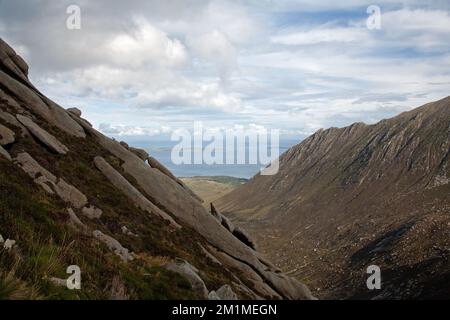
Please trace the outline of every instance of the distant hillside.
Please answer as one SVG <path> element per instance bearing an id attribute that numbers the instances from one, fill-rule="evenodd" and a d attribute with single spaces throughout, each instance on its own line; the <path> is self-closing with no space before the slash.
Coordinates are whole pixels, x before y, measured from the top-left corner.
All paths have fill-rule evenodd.
<path id="1" fill-rule="evenodd" d="M 204 205 L 209 207 L 209 203 L 213 202 L 235 189 L 243 184 L 248 181 L 248 179 L 223 176 L 199 176 L 197 177 L 185 177 L 179 179 L 182 181 L 202 199 L 204 200 Z"/>
<path id="2" fill-rule="evenodd" d="M 261 249 L 286 272 L 305 280 L 320 298 L 448 298 L 450 291 L 450 265 L 447 260 L 450 254 L 450 177 L 449 158 L 450 136 L 450 96 L 373 125 L 357 123 L 345 128 L 320 130 L 281 156 L 279 173 L 273 176 L 255 176 L 246 184 L 215 202 L 217 206 L 250 232 Z M 366 287 L 366 267 L 373 263 L 382 267 L 384 286 L 382 291 L 368 291 Z"/>
<path id="3" fill-rule="evenodd" d="M 243 230 L 236 228 L 215 210 L 211 213 L 204 208 L 199 198 L 167 169 L 144 151 L 106 137 L 94 129 L 77 108 L 65 110 L 38 91 L 28 79 L 28 65 L 0 38 L 0 299 L 312 299 L 309 290 L 300 282 L 283 274 L 250 246 L 251 242 Z M 66 285 L 67 269 L 71 265 L 81 268 L 81 290 L 69 290 Z"/>

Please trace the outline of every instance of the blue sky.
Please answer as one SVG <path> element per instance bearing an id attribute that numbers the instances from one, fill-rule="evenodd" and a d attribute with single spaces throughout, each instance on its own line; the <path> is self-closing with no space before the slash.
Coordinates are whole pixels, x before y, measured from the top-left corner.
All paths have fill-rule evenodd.
<path id="1" fill-rule="evenodd" d="M 126 136 L 166 136 L 180 128 L 192 128 L 194 121 L 203 121 L 204 127 L 225 128 L 236 126 L 259 126 L 280 129 L 282 134 L 300 137 L 331 126 L 345 126 L 357 121 L 370 123 L 450 95 L 450 6 L 448 1 L 330 1 L 261 0 L 237 1 L 200 0 L 144 1 L 76 1 L 81 9 L 81 30 L 68 30 L 65 25 L 67 6 L 75 1 L 48 1 L 0 0 L 0 34 L 31 64 L 30 76 L 38 88 L 65 107 L 79 107 L 87 119 L 106 134 Z M 373 3 L 381 8 L 381 30 L 369 30 L 366 25 L 367 7 Z"/>

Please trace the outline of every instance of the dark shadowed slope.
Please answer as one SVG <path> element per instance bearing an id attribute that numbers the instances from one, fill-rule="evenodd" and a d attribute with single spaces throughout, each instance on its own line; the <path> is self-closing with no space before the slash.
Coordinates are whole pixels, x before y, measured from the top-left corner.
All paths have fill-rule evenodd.
<path id="1" fill-rule="evenodd" d="M 298 275 L 317 291 L 319 297 L 359 298 L 382 297 L 392 298 L 448 296 L 450 289 L 449 277 L 450 219 L 449 149 L 450 143 L 450 98 L 445 98 L 372 125 L 357 123 L 345 128 L 320 130 L 281 156 L 279 173 L 273 176 L 255 176 L 250 182 L 218 200 L 216 205 L 248 230 L 262 250 L 279 266 L 292 275 Z M 366 266 L 377 263 L 384 271 L 384 291 L 369 292 L 365 286 Z"/>

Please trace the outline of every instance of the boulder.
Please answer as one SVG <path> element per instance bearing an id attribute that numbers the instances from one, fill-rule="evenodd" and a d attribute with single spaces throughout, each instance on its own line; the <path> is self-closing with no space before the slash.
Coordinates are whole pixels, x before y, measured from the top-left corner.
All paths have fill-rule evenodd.
<path id="1" fill-rule="evenodd" d="M 200 248 L 205 255 L 205 256 L 209 258 L 210 261 L 216 264 L 221 265 L 223 264 L 215 257 L 206 249 L 201 245 L 200 246 L 199 244 Z"/>
<path id="2" fill-rule="evenodd" d="M 138 207 L 152 214 L 154 214 L 168 221 L 177 228 L 181 228 L 181 226 L 173 220 L 174 219 L 150 202 L 146 197 L 130 183 L 118 172 L 101 157 L 96 157 L 94 160 L 95 165 L 108 179 L 114 186 L 120 190 Z"/>
<path id="3" fill-rule="evenodd" d="M 103 212 L 102 210 L 93 206 L 88 206 L 90 207 L 83 207 L 82 210 L 82 214 L 89 218 L 90 219 L 99 219 L 101 216 Z"/>
<path id="4" fill-rule="evenodd" d="M 141 159 L 144 161 L 149 157 L 149 154 L 143 149 L 131 147 L 129 147 L 129 150 L 135 154 Z"/>
<path id="5" fill-rule="evenodd" d="M 0 156 L 10 161 L 12 160 L 12 159 L 9 153 L 0 145 Z"/>
<path id="6" fill-rule="evenodd" d="M 178 258 L 175 262 L 168 263 L 164 267 L 168 270 L 179 274 L 186 278 L 191 284 L 193 290 L 199 294 L 202 299 L 208 299 L 208 291 L 204 282 L 198 274 L 199 271 L 193 266 L 186 261 Z"/>
<path id="7" fill-rule="evenodd" d="M 9 251 L 15 246 L 16 242 L 15 240 L 7 239 L 8 240 L 4 241 L 3 248 L 7 251 Z"/>
<path id="8" fill-rule="evenodd" d="M 251 290 L 261 296 L 272 299 L 282 299 L 281 295 L 265 282 L 261 276 L 255 270 L 245 263 L 237 260 L 225 253 L 217 250 L 213 248 L 210 248 L 215 256 L 221 261 L 223 265 L 232 270 L 237 270 L 239 273 L 241 278 Z"/>
<path id="9" fill-rule="evenodd" d="M 188 187 L 179 179 L 172 174 L 167 168 L 156 159 L 150 156 L 147 159 L 149 166 L 160 171 L 162 173 L 177 183 L 181 186 L 193 197 L 200 202 L 203 203 L 203 199 L 202 199 L 198 196 Z"/>
<path id="10" fill-rule="evenodd" d="M 86 196 L 73 186 L 67 183 L 63 179 L 59 179 L 43 167 L 27 153 L 20 153 L 14 160 L 34 181 L 35 183 L 39 185 L 47 192 L 51 194 L 56 194 L 64 201 L 79 209 L 83 207 L 87 204 L 87 200 Z"/>
<path id="11" fill-rule="evenodd" d="M 78 117 L 81 117 L 82 115 L 82 111 L 80 109 L 76 108 L 67 108 L 69 109 L 65 109 L 69 112 L 74 115 Z"/>
<path id="12" fill-rule="evenodd" d="M 70 224 L 75 227 L 75 228 L 84 231 L 82 232 L 87 232 L 88 229 L 86 225 L 81 221 L 71 207 L 66 210 L 68 211 Z"/>
<path id="13" fill-rule="evenodd" d="M 210 212 L 213 216 L 214 217 L 217 219 L 220 224 L 222 224 L 222 216 L 215 207 L 213 203 L 210 203 Z"/>
<path id="14" fill-rule="evenodd" d="M 58 196 L 64 201 L 71 204 L 73 206 L 78 209 L 79 209 L 86 205 L 88 201 L 87 202 L 87 197 L 75 187 L 69 184 L 62 179 L 60 179 L 54 187 L 54 189 Z"/>
<path id="15" fill-rule="evenodd" d="M 125 142 L 123 141 L 118 142 L 120 143 L 120 145 L 127 149 L 129 149 L 129 145 Z"/>
<path id="16" fill-rule="evenodd" d="M 1 246 L 4 242 L 4 239 L 0 233 L 0 244 Z"/>
<path id="17" fill-rule="evenodd" d="M 223 285 L 223 286 L 219 288 L 216 292 L 218 296 L 221 300 L 238 300 L 238 298 L 237 296 L 229 285 Z"/>
<path id="18" fill-rule="evenodd" d="M 17 78 L 24 82 L 28 82 L 28 77 L 27 79 L 28 71 L 28 66 L 22 58 L 16 54 L 16 53 L 7 43 L 0 39 L 0 62 L 3 67 L 11 72 Z"/>
<path id="19" fill-rule="evenodd" d="M 237 296 L 229 285 L 224 285 L 221 287 L 216 291 L 211 291 L 208 296 L 208 300 L 239 300 Z"/>
<path id="20" fill-rule="evenodd" d="M 0 125 L 0 145 L 7 145 L 13 143 L 15 140 L 15 134 L 13 131 L 6 127 L 1 124 Z"/>
<path id="21" fill-rule="evenodd" d="M 130 254 L 129 250 L 125 248 L 115 239 L 103 233 L 99 230 L 95 230 L 92 235 L 97 239 L 103 243 L 112 251 L 117 255 L 125 262 L 131 261 L 135 258 Z"/>
<path id="22" fill-rule="evenodd" d="M 53 151 L 60 154 L 66 154 L 69 150 L 65 145 L 60 142 L 52 135 L 45 130 L 40 127 L 29 118 L 21 115 L 17 115 L 16 117 L 32 134 L 34 136 L 40 141 Z"/>
<path id="23" fill-rule="evenodd" d="M 24 137 L 26 136 L 28 132 L 26 128 L 12 115 L 11 114 L 0 110 L 0 118 L 8 124 L 12 125 L 21 129 L 21 136 Z"/>
<path id="24" fill-rule="evenodd" d="M 295 300 L 317 300 L 312 294 L 308 287 L 294 278 L 289 277 L 284 274 L 280 273 L 274 273 L 270 271 L 266 271 L 262 274 L 268 282 L 274 287 L 275 287 L 280 294 L 284 297 L 288 299 Z"/>
<path id="25" fill-rule="evenodd" d="M 214 291 L 210 291 L 212 292 L 209 292 L 208 296 L 208 300 L 221 300 L 217 293 Z"/>

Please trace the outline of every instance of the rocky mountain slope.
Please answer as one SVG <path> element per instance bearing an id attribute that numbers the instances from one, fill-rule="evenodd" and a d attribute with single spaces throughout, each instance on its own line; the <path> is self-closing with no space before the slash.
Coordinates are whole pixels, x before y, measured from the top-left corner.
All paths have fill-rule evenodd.
<path id="1" fill-rule="evenodd" d="M 0 41 L 0 298 L 109 299 L 170 299 L 174 298 L 219 299 L 229 298 L 268 299 L 312 299 L 308 289 L 298 281 L 283 274 L 249 245 L 245 233 L 232 225 L 215 210 L 213 215 L 205 209 L 197 196 L 146 152 L 108 138 L 97 131 L 84 119 L 78 109 L 64 109 L 43 95 L 29 82 L 27 65 L 4 40 Z M 68 290 L 65 285 L 66 271 L 69 265 L 79 266 L 82 278 L 81 290 Z"/>
<path id="2" fill-rule="evenodd" d="M 218 200 L 215 204 L 236 223 L 245 227 L 261 249 L 287 273 L 305 280 L 319 298 L 448 298 L 450 291 L 450 183 L 449 162 L 450 132 L 450 96 L 373 125 L 356 123 L 348 127 L 320 130 L 282 155 L 280 159 L 280 171 L 274 176 L 255 176 L 250 182 Z M 382 272 L 383 290 L 369 291 L 366 286 L 366 268 L 373 264 L 380 265 Z"/>

